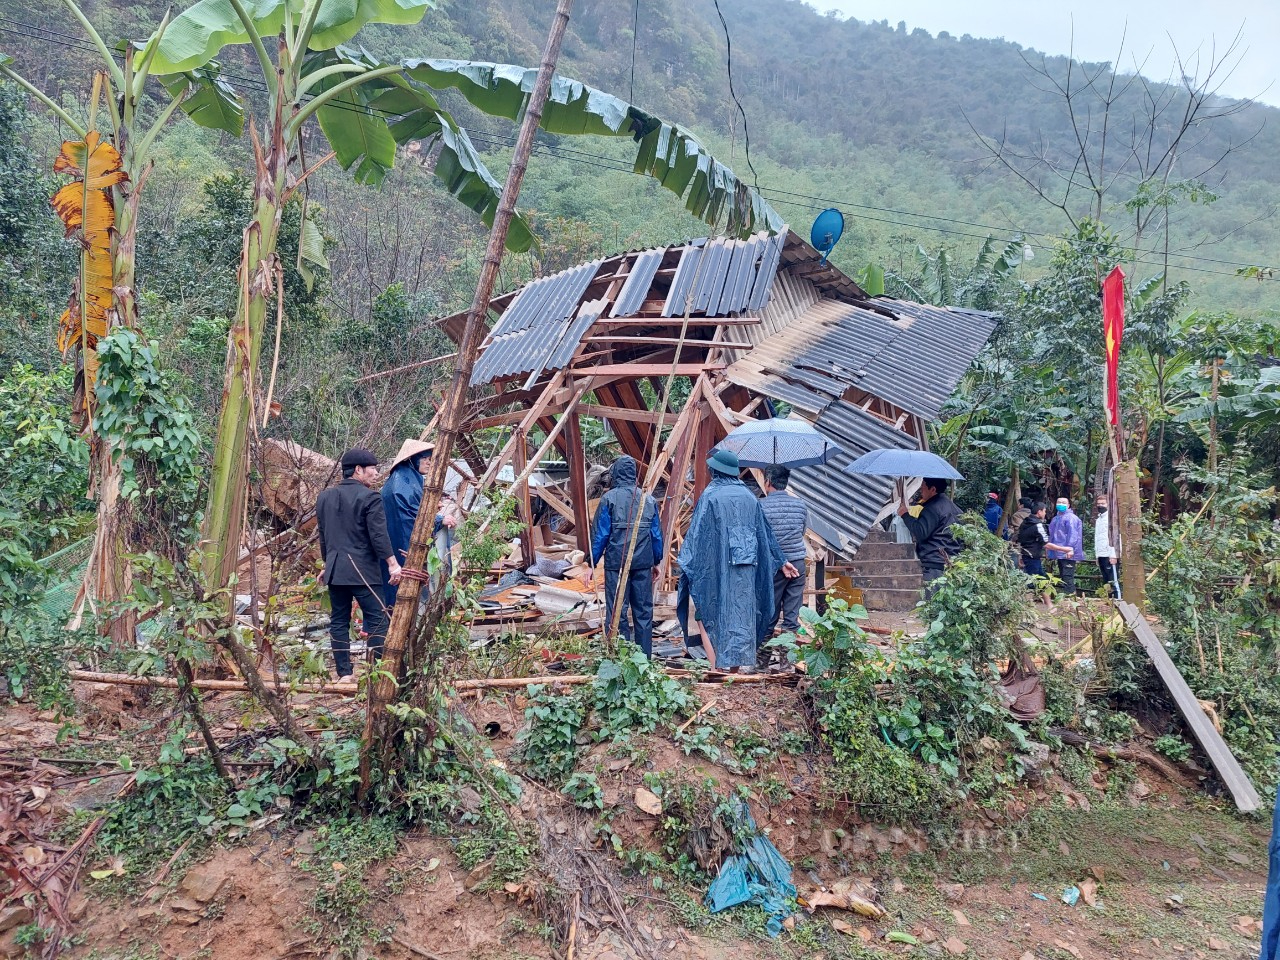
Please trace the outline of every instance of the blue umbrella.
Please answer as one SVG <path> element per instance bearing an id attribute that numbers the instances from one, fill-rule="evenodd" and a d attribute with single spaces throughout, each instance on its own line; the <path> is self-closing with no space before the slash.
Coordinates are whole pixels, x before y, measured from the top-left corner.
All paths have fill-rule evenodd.
<path id="1" fill-rule="evenodd" d="M 776 418 L 765 420 L 752 420 L 735 429 L 719 444 L 717 448 L 737 453 L 741 466 L 760 468 L 774 466 L 792 468 L 826 463 L 830 458 L 841 452 L 839 447 L 820 433 L 805 420 Z"/>
<path id="2" fill-rule="evenodd" d="M 887 449 L 875 449 L 867 452 L 844 468 L 848 473 L 897 477 L 923 477 L 962 480 L 963 476 L 947 461 L 933 453 L 921 450 Z"/>

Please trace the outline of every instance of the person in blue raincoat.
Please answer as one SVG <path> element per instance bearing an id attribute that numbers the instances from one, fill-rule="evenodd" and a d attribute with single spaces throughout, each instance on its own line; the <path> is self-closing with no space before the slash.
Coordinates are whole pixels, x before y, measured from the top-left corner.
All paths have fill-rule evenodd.
<path id="1" fill-rule="evenodd" d="M 1269 874 L 1264 898 L 1262 942 L 1260 960 L 1280 960 L 1280 794 L 1278 794 L 1274 813 L 1272 834 L 1269 846 Z"/>
<path id="2" fill-rule="evenodd" d="M 424 475 L 433 449 L 433 444 L 407 438 L 403 443 L 381 491 L 386 517 L 388 532 L 396 559 L 403 565 L 406 559 L 413 530 L 424 494 Z M 432 536 L 443 527 L 454 527 L 457 521 L 450 513 L 441 512 L 436 515 Z M 384 604 L 389 608 L 394 605 L 398 592 L 398 584 L 383 583 Z"/>
<path id="3" fill-rule="evenodd" d="M 757 661 L 757 640 L 769 633 L 776 614 L 774 574 L 791 566 L 785 559 L 757 499 L 741 481 L 737 454 L 717 449 L 707 462 L 712 472 L 711 482 L 698 500 L 678 557 L 681 572 L 676 611 L 686 637 L 690 637 L 687 602 L 692 599 L 700 629 L 710 644 L 714 667 L 733 673 L 744 667 L 752 671 Z"/>

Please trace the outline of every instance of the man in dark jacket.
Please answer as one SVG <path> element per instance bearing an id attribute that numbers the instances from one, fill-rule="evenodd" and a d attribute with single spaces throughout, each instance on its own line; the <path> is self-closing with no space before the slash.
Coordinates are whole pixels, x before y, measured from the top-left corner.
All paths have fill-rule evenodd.
<path id="1" fill-rule="evenodd" d="M 610 488 L 598 504 L 592 535 L 592 579 L 597 564 L 603 561 L 605 577 L 606 623 L 612 625 L 615 605 L 621 604 L 618 632 L 624 638 L 636 642 L 648 657 L 652 654 L 653 576 L 663 556 L 662 532 L 655 499 L 637 488 L 637 463 L 631 456 L 621 456 L 613 463 L 610 474 Z M 622 584 L 622 573 L 634 536 L 635 544 L 626 582 Z"/>
<path id="2" fill-rule="evenodd" d="M 926 478 L 922 482 L 918 498 L 921 508 L 919 517 L 911 517 L 906 504 L 900 504 L 898 511 L 916 543 L 916 553 L 921 565 L 927 596 L 933 595 L 932 582 L 942 575 L 951 558 L 959 554 L 962 548 L 960 544 L 949 532 L 950 527 L 962 513 L 946 494 L 947 483 L 945 479 Z"/>
<path id="3" fill-rule="evenodd" d="M 343 455 L 341 462 L 343 481 L 319 494 L 316 509 L 320 546 L 324 562 L 322 580 L 328 587 L 331 606 L 330 637 L 339 680 L 351 680 L 350 637 L 351 607 L 353 600 L 360 604 L 370 652 L 375 659 L 380 657 L 387 627 L 387 616 L 381 590 L 383 584 L 381 563 L 386 562 L 389 583 L 397 584 L 401 577 L 401 567 L 390 543 L 382 497 L 370 488 L 378 475 L 378 460 L 369 450 L 354 447 Z"/>

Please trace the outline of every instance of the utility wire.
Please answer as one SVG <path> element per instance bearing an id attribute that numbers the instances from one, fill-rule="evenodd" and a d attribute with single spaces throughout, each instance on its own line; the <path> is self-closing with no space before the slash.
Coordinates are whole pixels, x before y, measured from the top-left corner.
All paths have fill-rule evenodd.
<path id="1" fill-rule="evenodd" d="M 635 100 L 635 77 L 640 0 L 635 0 L 634 6 L 633 27 L 630 73 L 630 87 L 629 102 L 634 104 Z"/>
<path id="2" fill-rule="evenodd" d="M 746 160 L 754 179 L 756 190 L 760 192 L 759 177 L 751 158 L 750 139 L 747 115 L 734 89 L 732 62 L 732 47 L 728 24 L 721 10 L 719 0 L 714 0 L 715 9 L 722 25 L 726 42 L 726 62 L 729 90 L 743 122 L 745 153 Z"/>
<path id="3" fill-rule="evenodd" d="M 1056 234 L 1039 231 L 1015 231 L 1012 237 L 1005 236 L 1010 228 L 955 218 L 882 207 L 773 188 L 762 187 L 748 153 L 748 163 L 756 180 L 756 190 L 770 202 L 811 210 L 821 210 L 832 206 L 922 219 L 941 223 L 977 227 L 991 232 L 983 234 L 947 227 L 860 214 L 858 219 L 912 229 L 982 240 L 998 235 L 1007 242 L 1020 241 L 1036 250 L 1051 251 L 1056 248 L 1051 244 L 1033 242 L 1027 238 L 1038 237 L 1053 241 L 1059 239 Z M 0 14 L 0 32 L 96 54 L 98 48 L 88 40 L 22 22 Z M 549 153 L 567 161 L 609 171 L 632 172 L 631 164 L 623 160 L 564 147 L 557 143 L 541 141 L 535 145 L 535 153 Z M 400 119 L 403 115 L 351 104 L 329 103 L 330 108 L 388 120 Z M 1218 276 L 1269 282 L 1280 282 L 1278 277 L 1244 277 L 1239 274 L 1179 263 L 1171 265 L 1178 269 Z M 511 147 L 515 139 L 502 134 L 467 133 L 472 141 L 496 147 Z M 261 92 L 269 90 L 262 79 L 223 71 L 220 76 Z M 1238 267 L 1240 262 L 1170 251 L 1168 257 Z M 1135 257 L 1131 262 L 1149 266 L 1163 266 L 1163 261 Z M 1134 253 L 1164 258 L 1165 251 L 1137 248 Z M 42 36 L 28 31 L 37 31 L 49 36 Z M 6 27 L 5 22 L 21 28 Z"/>

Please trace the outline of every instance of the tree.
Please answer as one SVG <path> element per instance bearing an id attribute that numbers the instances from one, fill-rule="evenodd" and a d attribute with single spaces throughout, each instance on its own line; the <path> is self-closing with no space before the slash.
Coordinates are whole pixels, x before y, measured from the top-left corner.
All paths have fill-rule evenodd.
<path id="1" fill-rule="evenodd" d="M 282 208 L 318 166 L 333 157 L 360 182 L 378 184 L 395 162 L 396 146 L 426 139 L 435 147 L 434 172 L 452 194 L 491 225 L 502 193 L 464 132 L 440 105 L 431 91 L 453 87 L 485 113 L 517 120 L 534 85 L 536 71 L 511 65 L 411 59 L 399 64 L 382 64 L 366 53 L 343 46 L 368 22 L 415 23 L 424 15 L 428 0 L 370 0 L 355 8 L 335 0 L 267 0 L 247 9 L 239 0 L 202 0 L 179 15 L 160 40 L 154 68 L 161 75 L 203 69 L 226 44 L 251 45 L 268 91 L 261 122 L 250 121 L 255 167 L 253 216 L 245 230 L 240 272 L 240 302 L 229 340 L 226 373 L 204 529 L 205 575 L 212 590 L 226 584 L 234 573 L 244 523 L 250 433 L 270 418 L 270 388 L 265 406 L 255 402 L 259 362 L 270 302 L 276 301 L 277 341 L 281 321 L 280 264 L 276 249 Z M 725 218 L 732 233 L 745 234 L 759 228 L 780 229 L 781 220 L 754 190 L 750 190 L 688 134 L 618 99 L 570 79 L 554 77 L 541 126 L 552 133 L 634 137 L 638 144 L 635 171 L 652 176 L 683 198 L 689 211 L 710 222 Z M 314 116 L 333 151 L 308 166 L 300 133 Z M 506 241 L 509 250 L 526 250 L 534 239 L 526 222 L 516 214 Z M 319 230 L 304 218 L 300 258 L 314 257 L 319 245 Z M 274 38 L 274 59 L 266 43 Z"/>
<path id="2" fill-rule="evenodd" d="M 1164 274 L 1168 276 L 1169 218 L 1178 201 L 1211 202 L 1214 197 L 1202 181 L 1238 144 L 1229 145 L 1214 158 L 1202 158 L 1188 177 L 1184 161 L 1202 139 L 1205 126 L 1242 112 L 1252 101 L 1218 98 L 1217 90 L 1239 55 L 1239 33 L 1221 56 L 1212 56 L 1204 72 L 1178 58 L 1178 83 L 1152 84 L 1141 75 L 1141 63 L 1133 74 L 1122 74 L 1118 62 L 1125 49 L 1122 39 L 1116 64 L 1080 65 L 1070 55 L 1062 72 L 1056 71 L 1045 57 L 1036 65 L 1024 57 L 1039 90 L 1056 97 L 1072 133 L 1065 146 L 1040 144 L 1032 151 L 1015 147 L 1006 135 L 991 138 L 969 124 L 998 167 L 1010 173 L 1067 220 L 1080 243 L 1095 231 L 1100 242 L 1092 252 L 1095 289 L 1107 273 L 1123 259 L 1131 262 L 1127 275 L 1132 286 L 1143 238 L 1158 230 L 1164 232 Z M 1129 598 L 1141 606 L 1142 564 L 1137 472 L 1143 448 L 1108 423 L 1106 434 L 1093 439 L 1111 450 L 1119 489 L 1133 500 L 1119 505 L 1128 533 L 1124 538 L 1122 564 L 1126 580 L 1139 586 L 1138 595 Z M 1093 333 L 1074 342 L 1073 352 L 1087 351 L 1100 369 L 1100 314 L 1096 307 L 1089 311 Z M 1128 237 L 1108 233 L 1102 225 L 1118 217 L 1132 217 L 1133 229 Z M 1078 315 L 1059 315 L 1059 321 L 1075 326 Z M 1077 371 L 1090 368 L 1082 355 Z M 1157 378 L 1164 380 L 1162 365 Z"/>
<path id="3" fill-rule="evenodd" d="M 177 74 L 166 83 L 167 101 L 153 108 L 145 92 L 158 46 L 168 25 L 167 17 L 147 45 L 125 47 L 119 61 L 73 0 L 63 2 L 102 56 L 100 67 L 94 74 L 87 119 L 83 125 L 10 67 L 13 59 L 0 55 L 0 72 L 26 89 L 80 138 L 64 142 L 53 171 L 74 177 L 53 196 L 54 209 L 80 247 L 78 276 L 58 333 L 59 349 L 77 365 L 72 418 L 90 440 L 91 472 L 90 494 L 98 501 L 98 518 L 93 549 L 77 603 L 78 612 L 86 602 L 105 613 L 105 629 L 117 643 L 133 642 L 134 617 L 119 603 L 128 595 L 133 578 L 129 554 L 138 546 L 140 521 L 128 496 L 122 496 L 122 457 L 118 446 L 95 430 L 97 345 L 117 328 L 137 330 L 139 313 L 136 295 L 136 245 L 140 196 L 151 168 L 150 153 L 158 134 L 180 108 L 201 123 L 238 134 L 243 115 L 220 83 L 216 64 Z M 99 131 L 99 111 L 107 116 L 108 135 Z M 131 429 L 145 433 L 151 426 L 137 423 Z"/>

